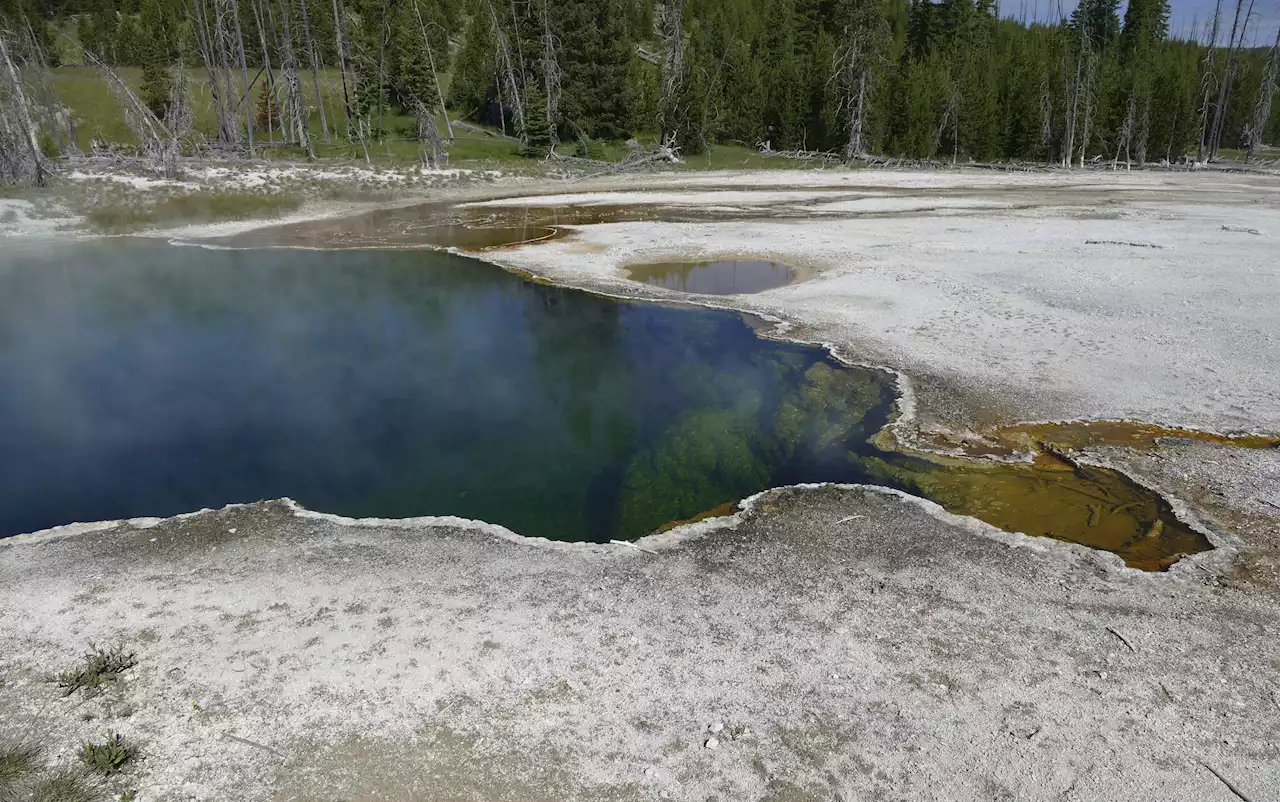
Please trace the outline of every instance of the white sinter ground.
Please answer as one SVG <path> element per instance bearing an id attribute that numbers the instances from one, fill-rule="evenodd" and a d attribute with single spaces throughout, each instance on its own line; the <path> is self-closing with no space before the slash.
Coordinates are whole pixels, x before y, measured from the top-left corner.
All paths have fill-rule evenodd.
<path id="1" fill-rule="evenodd" d="M 633 295 L 676 298 L 682 295 L 626 281 L 627 263 L 753 255 L 792 262 L 817 272 L 810 281 L 749 296 L 697 300 L 775 315 L 797 326 L 797 336 L 838 344 L 851 358 L 901 369 L 920 384 L 925 418 L 952 424 L 1038 419 L 1127 418 L 1225 431 L 1280 431 L 1280 179 L 1256 175 L 1144 173 L 910 173 L 830 171 L 720 174 L 636 179 L 636 193 L 614 179 L 608 191 L 501 199 L 490 205 L 663 203 L 676 207 L 750 207 L 760 214 L 748 220 L 680 223 L 650 221 L 579 226 L 575 236 L 487 254 L 492 259 L 560 282 Z"/>
<path id="2" fill-rule="evenodd" d="M 73 766 L 80 742 L 118 730 L 144 755 L 110 790 L 138 789 L 138 802 L 622 802 L 1083 801 L 1280 800 L 1280 453 L 1166 439 L 1150 450 L 1095 448 L 1086 453 L 1162 491 L 1219 546 L 1155 575 L 1124 568 L 1116 557 L 1053 541 L 1010 534 L 899 494 L 863 488 L 808 488 L 762 493 L 735 519 L 692 524 L 631 546 L 554 544 L 459 520 L 347 521 L 276 503 L 0 540 L 0 744 L 40 743 L 48 766 Z M 575 236 L 485 255 L 571 285 L 656 299 L 677 295 L 623 279 L 625 263 L 734 255 L 769 257 L 813 269 L 811 281 L 753 296 L 696 299 L 782 317 L 797 336 L 836 343 L 850 358 L 896 367 L 918 383 L 925 422 L 949 426 L 1033 418 L 1126 417 L 1219 429 L 1280 431 L 1279 197 L 1274 179 L 1223 175 L 833 172 L 661 176 L 543 187 L 586 203 L 643 202 L 760 214 L 743 222 L 584 225 Z M 73 664 L 89 642 L 127 644 L 139 662 L 95 699 L 64 698 L 47 675 Z M 502 203 L 563 203 L 565 196 Z"/>

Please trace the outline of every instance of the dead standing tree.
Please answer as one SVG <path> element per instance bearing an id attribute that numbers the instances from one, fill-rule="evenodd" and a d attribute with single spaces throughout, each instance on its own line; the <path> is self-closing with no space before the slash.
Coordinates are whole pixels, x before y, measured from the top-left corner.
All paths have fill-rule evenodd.
<path id="1" fill-rule="evenodd" d="M 1075 90 L 1076 96 L 1083 101 L 1083 119 L 1080 131 L 1080 143 L 1078 163 L 1080 168 L 1084 168 L 1091 139 L 1094 115 L 1098 105 L 1097 99 L 1099 78 L 1100 54 L 1092 45 L 1091 37 L 1087 34 L 1082 37 L 1081 54 L 1083 61 L 1082 83 Z"/>
<path id="2" fill-rule="evenodd" d="M 291 19 L 292 15 L 290 5 L 286 0 L 281 0 L 281 28 L 280 47 L 282 63 L 282 78 L 285 94 L 285 102 L 281 114 L 287 124 L 287 137 L 304 150 L 309 158 L 314 159 L 315 154 L 308 126 L 308 120 L 301 92 Z"/>
<path id="3" fill-rule="evenodd" d="M 1197 162 L 1204 162 L 1209 136 L 1210 111 L 1214 91 L 1216 87 L 1216 46 L 1220 33 L 1222 0 L 1216 0 L 1215 12 L 1209 25 L 1208 42 L 1204 57 L 1201 62 L 1199 121 L 1197 147 Z"/>
<path id="4" fill-rule="evenodd" d="M 548 127 L 551 132 L 552 142 L 556 142 L 556 117 L 561 90 L 561 74 L 557 57 L 557 48 L 558 42 L 551 30 L 548 7 L 548 0 L 542 0 L 541 14 L 543 26 L 542 41 L 542 64 L 545 100 L 545 111 Z"/>
<path id="5" fill-rule="evenodd" d="M 448 138 L 451 142 L 454 137 L 443 94 L 442 86 L 436 69 L 434 55 L 427 29 L 418 4 L 417 0 L 413 0 L 414 11 L 419 23 L 423 40 L 424 51 L 427 57 L 439 104 L 439 108 L 443 116 L 448 133 Z M 432 119 L 431 130 L 435 131 L 435 123 Z M 435 135 L 438 139 L 438 130 Z"/>
<path id="6" fill-rule="evenodd" d="M 1062 166 L 1070 169 L 1076 154 L 1076 143 L 1079 138 L 1079 164 L 1083 169 L 1089 145 L 1094 111 L 1097 105 L 1096 96 L 1100 57 L 1093 45 L 1092 37 L 1086 25 L 1078 25 L 1075 30 L 1075 41 L 1064 47 L 1064 81 L 1066 89 L 1065 118 L 1062 153 Z"/>
<path id="7" fill-rule="evenodd" d="M 515 118 L 516 133 L 523 139 L 527 130 L 523 94 L 524 79 L 522 71 L 518 71 L 516 62 L 513 58 L 506 35 L 492 0 L 486 0 L 486 5 L 489 11 L 494 38 L 498 46 L 499 66 L 501 74 L 501 84 L 506 86 L 505 99 L 510 105 Z M 500 105 L 503 99 L 500 92 Z"/>
<path id="8" fill-rule="evenodd" d="M 0 183 L 44 187 L 48 182 L 50 173 L 45 156 L 41 149 L 38 116 L 26 87 L 20 58 L 16 56 L 8 31 L 0 30 Z"/>
<path id="9" fill-rule="evenodd" d="M 1262 140 L 1263 132 L 1271 116 L 1273 99 L 1277 89 L 1277 81 L 1280 76 L 1280 29 L 1278 29 L 1275 42 L 1271 49 L 1259 88 L 1259 92 L 1252 119 L 1247 131 L 1246 161 L 1251 160 Z"/>
<path id="10" fill-rule="evenodd" d="M 1238 46 L 1243 44 L 1244 34 L 1240 29 L 1243 0 L 1237 0 L 1236 8 L 1230 36 L 1226 63 L 1222 79 L 1219 85 L 1212 124 L 1209 129 L 1208 159 L 1212 160 L 1217 157 L 1220 146 L 1221 132 L 1225 120 L 1226 108 L 1234 75 L 1235 62 Z M 1244 21 L 1244 28 L 1248 27 L 1248 18 L 1252 13 L 1253 1 L 1249 5 L 1249 12 Z"/>
<path id="11" fill-rule="evenodd" d="M 314 96 L 319 112 L 323 140 L 327 143 L 329 139 L 329 130 L 326 118 L 325 107 L 319 81 L 319 73 L 320 65 L 312 32 L 307 5 L 309 0 L 299 0 L 300 14 L 300 21 L 302 25 L 302 32 L 308 55 L 308 59 L 312 75 Z M 290 0 L 281 0 L 283 8 Z"/>
<path id="12" fill-rule="evenodd" d="M 171 69 L 171 80 L 168 105 L 164 122 L 171 135 L 180 142 L 185 138 L 190 137 L 194 130 L 194 115 L 190 106 L 187 93 L 187 77 L 185 66 L 180 62 Z"/>
<path id="13" fill-rule="evenodd" d="M 209 79 L 209 87 L 215 120 L 215 140 L 225 146 L 238 147 L 240 142 L 239 107 L 236 98 L 232 57 L 228 49 L 231 38 L 226 17 L 226 5 L 224 0 L 185 0 L 188 16 L 192 20 L 198 52 Z"/>
<path id="14" fill-rule="evenodd" d="M 683 23 L 685 0 L 667 0 L 657 12 L 663 47 L 661 70 L 660 93 L 658 105 L 658 126 L 661 140 L 666 141 L 674 132 L 679 123 L 677 109 L 684 77 L 684 44 Z"/>

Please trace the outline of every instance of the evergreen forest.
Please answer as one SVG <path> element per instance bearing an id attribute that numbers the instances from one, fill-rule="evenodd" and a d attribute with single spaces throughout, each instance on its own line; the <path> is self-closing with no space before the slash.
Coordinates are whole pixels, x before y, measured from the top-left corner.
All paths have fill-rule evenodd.
<path id="1" fill-rule="evenodd" d="M 447 151 L 456 126 L 485 126 L 518 138 L 523 156 L 543 157 L 558 143 L 577 143 L 580 154 L 597 142 L 645 141 L 694 155 L 728 142 L 771 151 L 821 153 L 842 160 L 887 156 L 964 163 L 1012 160 L 1066 165 L 1205 161 L 1237 148 L 1248 156 L 1280 138 L 1280 111 L 1275 110 L 1278 32 L 1261 30 L 1255 0 L 1222 1 L 1191 41 L 1170 37 L 1168 0 L 1132 0 L 1121 14 L 1118 0 L 1087 0 L 1052 24 L 1003 18 L 991 0 L 327 0 L 0 0 L 0 22 L 12 79 L 27 65 L 83 64 L 111 74 L 126 67 L 142 69 L 134 112 L 159 139 L 191 132 L 218 146 L 251 150 L 269 134 L 307 150 L 317 136 L 369 143 L 396 136 L 422 141 L 431 160 Z M 214 105 L 213 124 L 192 132 L 189 86 L 208 86 L 200 102 Z M 407 116 L 417 122 L 407 131 L 388 122 Z"/>

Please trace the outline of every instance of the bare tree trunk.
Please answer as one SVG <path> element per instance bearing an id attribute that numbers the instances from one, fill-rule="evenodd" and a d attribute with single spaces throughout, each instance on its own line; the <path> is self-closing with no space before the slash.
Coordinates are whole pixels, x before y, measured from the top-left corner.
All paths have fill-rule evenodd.
<path id="1" fill-rule="evenodd" d="M 1080 57 L 1084 62 L 1083 72 L 1079 86 L 1075 88 L 1076 98 L 1084 96 L 1084 118 L 1082 128 L 1080 128 L 1080 169 L 1084 170 L 1084 160 L 1088 155 L 1093 129 L 1093 113 L 1097 110 L 1098 100 L 1094 92 L 1097 83 L 1098 55 L 1094 52 L 1092 39 L 1085 35 L 1083 39 L 1084 43 Z"/>
<path id="2" fill-rule="evenodd" d="M 269 94 L 269 98 L 274 99 L 275 95 L 274 81 L 266 35 L 266 19 L 257 0 L 249 0 L 252 12 L 258 28 L 263 69 L 267 81 L 266 90 Z M 271 112 L 273 103 L 268 102 L 268 143 L 274 143 L 273 121 Z M 284 127 L 282 118 L 280 127 L 282 139 L 284 135 Z"/>
<path id="3" fill-rule="evenodd" d="M 421 100 L 415 99 L 415 111 L 420 147 L 420 156 L 423 168 L 436 169 L 443 166 L 447 162 L 448 154 L 440 137 L 436 124 L 434 114 Z"/>
<path id="4" fill-rule="evenodd" d="M 1041 145 L 1046 156 L 1046 162 L 1049 161 L 1051 153 L 1050 145 L 1052 138 L 1053 101 L 1047 76 L 1041 81 L 1040 117 L 1041 121 Z"/>
<path id="5" fill-rule="evenodd" d="M 166 115 L 164 122 L 172 137 L 179 141 L 184 137 L 189 135 L 193 131 L 194 115 L 189 104 L 187 89 L 187 76 L 184 64 L 180 60 L 171 70 L 171 79 L 169 99 Z"/>
<path id="6" fill-rule="evenodd" d="M 0 35 L 0 66 L 4 69 L 6 87 L 10 102 L 6 104 L 4 120 L 7 127 L 12 113 L 17 129 L 14 136 L 27 151 L 25 158 L 11 158 L 16 165 L 25 163 L 31 176 L 30 183 L 37 187 L 46 186 L 48 179 L 48 169 L 39 142 L 39 130 L 31 111 L 30 103 L 23 85 L 23 75 L 14 62 L 8 41 Z"/>
<path id="7" fill-rule="evenodd" d="M 384 113 L 384 95 L 387 84 L 386 67 L 386 47 L 390 33 L 387 18 L 389 0 L 382 0 L 379 18 L 379 36 L 378 65 L 377 110 L 379 142 L 383 142 L 385 138 Z"/>
<path id="8" fill-rule="evenodd" d="M 505 35 L 492 0 L 486 0 L 496 41 L 499 47 L 500 66 L 507 89 L 508 99 L 515 117 L 515 123 L 518 135 L 523 139 L 526 134 L 525 113 L 522 90 L 523 76 L 518 76 Z"/>
<path id="9" fill-rule="evenodd" d="M 846 28 L 845 33 L 848 43 L 844 50 L 840 64 L 840 72 L 842 76 L 841 87 L 844 93 L 841 104 L 848 113 L 847 134 L 844 157 L 848 161 L 865 154 L 864 136 L 868 71 L 865 61 L 865 50 L 859 38 L 859 32 Z"/>
<path id="10" fill-rule="evenodd" d="M 1252 121 L 1249 127 L 1246 155 L 1246 161 L 1251 160 L 1262 140 L 1262 134 L 1271 116 L 1273 98 L 1276 92 L 1278 72 L 1280 74 L 1280 29 L 1278 29 L 1276 39 L 1270 52 L 1259 90 Z"/>
<path id="11" fill-rule="evenodd" d="M 1079 116 L 1079 102 L 1082 89 L 1082 71 L 1086 53 L 1088 49 L 1088 37 L 1082 28 L 1078 33 L 1075 51 L 1075 76 L 1073 81 L 1070 76 L 1070 48 L 1064 49 L 1064 79 L 1068 94 L 1064 135 L 1062 167 L 1070 168 L 1075 150 L 1075 139 Z"/>
<path id="12" fill-rule="evenodd" d="M 1130 165 L 1130 149 L 1136 111 L 1136 99 L 1131 93 L 1126 106 L 1126 114 L 1119 132 L 1116 150 L 1112 165 L 1113 170 L 1117 169 L 1121 152 L 1124 152 L 1127 170 Z"/>
<path id="13" fill-rule="evenodd" d="M 237 94 L 234 83 L 234 53 L 233 28 L 227 24 L 227 16 L 233 13 L 227 0 L 213 0 L 215 11 L 215 23 L 217 35 L 217 54 L 221 69 L 220 74 L 225 83 L 224 90 L 225 103 L 229 112 L 228 121 L 234 126 L 227 134 L 227 142 L 237 143 L 241 140 L 238 120 L 243 100 L 236 102 Z"/>
<path id="14" fill-rule="evenodd" d="M 1244 0 L 1237 0 L 1236 9 L 1230 38 L 1226 65 L 1219 89 L 1213 120 L 1209 134 L 1209 152 L 1207 157 L 1211 160 L 1216 158 L 1220 144 L 1219 140 L 1221 128 L 1225 115 L 1227 97 L 1232 77 L 1236 52 L 1237 34 Z"/>
<path id="15" fill-rule="evenodd" d="M 663 41 L 663 53 L 658 111 L 658 126 L 661 140 L 666 141 L 676 120 L 675 110 L 683 80 L 684 53 L 683 22 L 685 0 L 666 0 L 662 7 L 661 16 L 661 33 Z"/>
<path id="16" fill-rule="evenodd" d="M 1236 61 L 1231 58 L 1229 53 L 1228 65 L 1222 86 L 1222 95 L 1221 106 L 1223 110 L 1217 121 L 1217 127 L 1214 133 L 1214 147 L 1213 152 L 1216 156 L 1221 146 L 1221 138 L 1226 119 L 1226 111 L 1229 107 L 1232 92 L 1234 88 L 1236 68 Z M 1256 0 L 1250 1 L 1240 33 L 1233 52 L 1238 54 L 1244 47 L 1250 22 L 1253 17 L 1253 8 Z"/>
<path id="17" fill-rule="evenodd" d="M 1207 49 L 1202 63 L 1200 84 L 1202 93 L 1199 115 L 1199 130 L 1196 162 L 1201 163 L 1205 161 L 1205 153 L 1208 143 L 1210 116 L 1209 112 L 1212 101 L 1216 71 L 1216 52 L 1217 40 L 1220 34 L 1222 0 L 1216 0 L 1215 12 L 1211 24 Z"/>
<path id="18" fill-rule="evenodd" d="M 204 0 L 184 0 L 189 15 L 193 22 L 197 47 L 208 77 L 216 128 L 215 139 L 234 144 L 238 139 L 238 126 L 234 121 L 234 112 L 230 105 L 230 96 L 225 90 L 219 55 L 222 51 L 220 44 L 220 12 L 215 0 L 213 6 L 207 7 Z"/>
<path id="19" fill-rule="evenodd" d="M 307 154 L 308 158 L 315 159 L 315 154 L 308 127 L 308 119 L 305 111 L 297 68 L 297 60 L 293 36 L 291 18 L 291 10 L 287 1 L 281 0 L 282 20 L 282 32 L 281 43 L 283 64 L 282 71 L 286 91 L 285 106 L 282 115 L 286 113 L 292 132 L 292 138 Z"/>
<path id="20" fill-rule="evenodd" d="M 329 129 L 326 118 L 325 106 L 318 76 L 319 70 L 319 62 L 309 21 L 308 0 L 299 0 L 303 29 L 313 81 L 313 90 L 319 112 L 323 139 L 327 143 L 329 139 Z"/>
<path id="21" fill-rule="evenodd" d="M 332 0 L 334 19 L 336 44 L 343 89 L 343 98 L 348 129 L 349 133 L 354 115 L 352 109 L 347 77 L 347 59 L 344 34 L 345 26 L 345 16 L 340 12 L 339 0 Z"/>
<path id="22" fill-rule="evenodd" d="M 948 127 L 951 129 L 956 150 L 958 156 L 958 94 L 954 82 L 951 87 L 951 93 L 947 103 L 934 134 L 930 157 L 934 157 L 940 148 L 942 138 Z"/>
<path id="23" fill-rule="evenodd" d="M 249 101 L 251 86 L 247 71 L 247 64 L 239 10 L 238 0 L 229 0 L 230 7 L 234 22 L 234 32 L 242 83 L 241 103 L 246 105 L 246 124 L 248 152 L 251 158 L 254 153 L 254 120 L 252 105 Z"/>
<path id="24" fill-rule="evenodd" d="M 543 48 L 542 59 L 544 86 L 544 92 L 546 99 L 545 112 L 553 143 L 557 140 L 555 121 L 561 89 L 561 75 L 556 54 L 556 39 L 552 33 L 549 21 L 548 0 L 542 0 L 542 15 L 543 29 L 542 44 Z"/>
<path id="25" fill-rule="evenodd" d="M 433 53 L 427 31 L 417 0 L 413 0 L 414 10 L 421 28 L 425 50 L 438 96 L 439 107 L 444 118 L 450 142 L 454 139 L 452 124 L 449 119 L 441 86 L 435 65 Z"/>
<path id="26" fill-rule="evenodd" d="M 1148 139 L 1150 131 L 1150 98 L 1144 98 L 1141 112 L 1138 118 L 1138 128 L 1135 141 L 1135 157 L 1139 167 L 1146 165 Z"/>

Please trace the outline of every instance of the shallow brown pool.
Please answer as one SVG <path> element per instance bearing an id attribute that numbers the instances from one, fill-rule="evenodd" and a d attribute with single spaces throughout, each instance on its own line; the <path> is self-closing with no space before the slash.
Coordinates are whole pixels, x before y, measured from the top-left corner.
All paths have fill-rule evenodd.
<path id="1" fill-rule="evenodd" d="M 790 266 L 772 261 L 752 259 L 728 259 L 702 262 L 677 262 L 634 265 L 628 267 L 628 277 L 636 281 L 677 291 L 699 294 L 725 295 L 755 293 L 793 283 L 797 278 L 797 271 Z"/>

